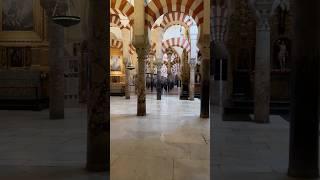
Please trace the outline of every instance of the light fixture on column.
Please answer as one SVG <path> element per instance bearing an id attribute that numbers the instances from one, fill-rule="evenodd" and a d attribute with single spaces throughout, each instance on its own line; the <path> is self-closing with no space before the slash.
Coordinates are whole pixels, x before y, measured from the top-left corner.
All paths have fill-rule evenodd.
<path id="1" fill-rule="evenodd" d="M 73 16 L 69 14 L 71 14 L 70 7 L 71 3 L 70 0 L 68 0 L 68 10 L 66 15 L 55 15 L 55 13 L 58 7 L 60 0 L 57 0 L 56 3 L 53 13 L 52 18 L 53 22 L 64 27 L 69 27 L 80 23 L 80 17 L 78 16 Z"/>
<path id="2" fill-rule="evenodd" d="M 135 68 L 132 63 L 131 58 L 132 57 L 129 57 L 126 64 L 126 69 L 130 70 L 134 70 Z"/>

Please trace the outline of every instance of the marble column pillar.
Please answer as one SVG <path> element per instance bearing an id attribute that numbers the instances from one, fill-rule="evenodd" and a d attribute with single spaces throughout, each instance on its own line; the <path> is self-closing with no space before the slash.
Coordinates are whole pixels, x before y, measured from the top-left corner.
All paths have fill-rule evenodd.
<path id="1" fill-rule="evenodd" d="M 60 15 L 65 13 L 68 6 L 65 2 L 60 2 L 59 7 L 55 9 L 56 0 L 40 0 L 40 5 L 44 8 L 47 15 L 47 26 L 48 31 L 47 33 L 49 44 L 48 54 L 49 70 L 49 113 L 50 119 L 63 119 L 64 117 L 64 68 L 65 64 L 64 63 L 64 27 L 54 23 L 51 18 L 53 14 L 53 10 L 56 9 L 55 15 Z"/>
<path id="2" fill-rule="evenodd" d="M 64 119 L 64 82 L 65 84 L 64 77 L 64 65 L 65 67 L 64 58 L 64 28 L 61 26 L 54 23 L 50 17 L 48 17 L 48 29 L 49 51 L 49 58 L 48 56 L 49 62 L 49 96 L 50 100 L 49 103 L 49 107 L 50 119 Z"/>
<path id="3" fill-rule="evenodd" d="M 145 58 L 146 53 L 146 49 L 144 45 L 136 45 L 136 49 L 138 56 L 138 64 L 137 83 L 136 82 L 137 90 L 137 116 L 145 116 L 146 114 L 146 95 L 145 91 L 146 87 L 145 82 L 145 62 L 146 56 Z"/>
<path id="4" fill-rule="evenodd" d="M 126 99 L 130 99 L 130 86 L 129 82 L 130 74 L 130 70 L 126 68 L 125 72 L 126 76 L 125 81 L 125 97 Z"/>
<path id="5" fill-rule="evenodd" d="M 201 55 L 201 102 L 200 117 L 203 118 L 209 118 L 209 109 L 210 103 L 209 105 L 210 99 L 210 35 L 202 35 L 202 38 L 201 36 L 199 47 Z"/>
<path id="6" fill-rule="evenodd" d="M 171 68 L 172 54 L 168 54 L 168 69 L 167 67 L 168 80 L 171 76 L 172 74 L 171 71 L 172 73 L 171 69 Z"/>
<path id="7" fill-rule="evenodd" d="M 110 86 L 110 62 L 108 59 L 109 50 L 108 46 L 109 40 L 108 36 L 109 30 L 107 14 L 109 9 L 110 9 L 108 1 L 102 1 L 90 0 L 89 13 L 89 44 L 90 76 L 89 80 L 90 84 L 90 94 L 88 106 L 87 155 L 87 170 L 92 171 L 110 171 L 109 162 L 110 164 Z"/>
<path id="8" fill-rule="evenodd" d="M 270 45 L 270 31 L 269 22 L 270 13 L 269 9 L 260 8 L 262 9 L 257 9 L 258 17 L 256 31 L 256 49 L 254 79 L 254 121 L 260 123 L 269 123 L 270 103 Z"/>
<path id="9" fill-rule="evenodd" d="M 191 59 L 190 64 L 190 80 L 189 95 L 189 99 L 190 101 L 194 101 L 194 95 L 195 79 L 195 74 L 196 62 L 195 62 L 196 60 L 195 59 Z"/>
<path id="10" fill-rule="evenodd" d="M 161 80 L 161 68 L 163 64 L 162 63 L 162 57 L 161 59 L 157 59 L 156 65 L 157 67 L 157 100 L 161 100 L 162 91 Z"/>
<path id="11" fill-rule="evenodd" d="M 129 64 L 130 57 L 129 48 L 130 34 L 130 30 L 126 28 L 124 28 L 122 29 L 123 41 L 123 50 L 124 62 L 126 69 L 125 67 L 125 75 L 126 73 L 125 82 L 125 97 L 126 99 L 130 99 L 130 87 L 129 85 L 130 71 L 127 67 Z"/>
<path id="12" fill-rule="evenodd" d="M 310 0 L 306 1 L 292 0 L 292 10 L 294 17 L 294 33 L 295 35 L 293 41 L 293 66 L 291 101 L 290 136 L 290 143 L 288 175 L 294 177 L 303 178 L 301 179 L 310 178 L 318 179 L 319 175 L 319 107 L 319 78 L 320 72 L 319 68 L 320 52 L 320 23 L 320 0 Z"/>
<path id="13" fill-rule="evenodd" d="M 157 30 L 158 32 L 158 43 L 156 45 L 157 48 L 156 53 L 156 61 L 155 65 L 157 66 L 157 82 L 156 86 L 157 92 L 157 100 L 161 100 L 162 91 L 161 82 L 161 68 L 163 64 L 163 59 L 162 42 L 164 33 L 164 29 L 160 27 L 159 26 Z"/>

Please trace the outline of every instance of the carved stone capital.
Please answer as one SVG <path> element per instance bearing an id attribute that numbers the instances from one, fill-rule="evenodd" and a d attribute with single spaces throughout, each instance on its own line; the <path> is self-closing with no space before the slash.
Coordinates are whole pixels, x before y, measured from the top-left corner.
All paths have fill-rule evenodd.
<path id="1" fill-rule="evenodd" d="M 270 30 L 269 17 L 262 17 L 258 19 L 257 20 L 257 30 L 260 31 L 268 31 Z"/>
<path id="2" fill-rule="evenodd" d="M 275 0 L 250 0 L 250 3 L 252 8 L 256 15 L 257 19 L 257 30 L 270 30 L 269 19 L 272 15 L 273 13 L 274 6 L 276 2 Z"/>
<path id="3" fill-rule="evenodd" d="M 190 67 L 195 67 L 197 63 L 197 59 L 195 58 L 190 58 L 190 59 L 189 63 Z"/>
<path id="4" fill-rule="evenodd" d="M 146 49 L 144 45 L 142 45 L 136 46 L 135 44 L 136 50 L 136 52 L 138 56 L 138 61 L 141 60 L 145 60 L 146 58 L 146 53 L 147 55 L 146 50 Z"/>
<path id="5" fill-rule="evenodd" d="M 163 63 L 162 58 L 157 58 L 155 62 L 154 60 L 154 64 L 157 68 L 158 69 L 162 67 Z"/>

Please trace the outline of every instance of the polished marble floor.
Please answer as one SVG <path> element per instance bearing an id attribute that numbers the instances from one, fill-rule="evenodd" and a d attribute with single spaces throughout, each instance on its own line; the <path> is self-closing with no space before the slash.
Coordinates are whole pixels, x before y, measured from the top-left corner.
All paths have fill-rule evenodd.
<path id="1" fill-rule="evenodd" d="M 212 138 L 209 137 L 209 119 L 199 119 L 200 100 L 196 99 L 192 102 L 178 100 L 178 96 L 164 95 L 162 101 L 157 101 L 154 95 L 148 95 L 147 100 L 147 117 L 136 117 L 136 97 L 126 101 L 123 97 L 111 97 L 111 180 L 209 180 L 209 144 L 213 145 L 213 180 L 294 180 L 287 177 L 286 173 L 288 164 L 289 124 L 281 116 L 271 115 L 271 124 L 258 124 L 250 122 L 228 121 L 222 121 L 221 114 L 218 110 L 213 110 Z M 88 173 L 84 170 L 86 158 L 86 107 L 66 108 L 66 118 L 62 120 L 48 120 L 48 110 L 42 111 L 0 111 L 0 180 L 19 180 L 23 179 L 40 180 L 107 180 L 107 174 L 101 173 Z"/>
<path id="2" fill-rule="evenodd" d="M 66 118 L 63 120 L 49 120 L 49 115 L 48 110 L 40 111 L 0 111 L 0 164 L 0 180 L 77 180 L 106 180 L 108 176 L 104 173 L 89 173 L 85 170 L 86 154 L 86 107 L 70 108 L 66 109 Z"/>
<path id="3" fill-rule="evenodd" d="M 223 121 L 219 108 L 211 109 L 211 116 L 214 118 L 212 124 L 213 128 L 211 133 L 212 137 L 211 142 L 213 146 L 211 154 L 213 159 L 213 175 L 212 173 L 213 180 L 306 180 L 302 179 L 291 178 L 287 176 L 287 172 L 289 157 L 289 123 L 279 115 L 270 115 L 270 124 L 259 124 L 252 122 L 230 121 Z M 320 178 L 316 178 L 315 180 L 320 180 Z M 252 120 L 253 116 L 254 115 L 250 115 Z"/>
<path id="4" fill-rule="evenodd" d="M 147 117 L 136 117 L 136 97 L 132 97 L 131 100 L 126 100 L 122 97 L 111 97 L 111 180 L 209 180 L 209 166 L 210 146 L 208 142 L 210 141 L 209 132 L 210 126 L 209 119 L 203 119 L 199 118 L 200 106 L 200 102 L 197 98 L 195 101 L 183 101 L 179 100 L 177 95 L 163 95 L 161 101 L 157 101 L 155 95 L 147 95 Z"/>

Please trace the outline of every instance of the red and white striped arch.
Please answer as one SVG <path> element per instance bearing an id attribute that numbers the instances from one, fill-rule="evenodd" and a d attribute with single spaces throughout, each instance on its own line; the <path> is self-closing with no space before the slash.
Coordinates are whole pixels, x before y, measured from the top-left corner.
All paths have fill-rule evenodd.
<path id="1" fill-rule="evenodd" d="M 113 27 L 119 27 L 120 29 L 124 27 L 123 26 L 122 24 L 119 16 L 115 14 L 111 14 L 110 17 L 110 25 Z"/>
<path id="2" fill-rule="evenodd" d="M 132 25 L 134 20 L 134 7 L 131 3 L 126 0 L 110 0 L 110 8 L 111 14 L 121 14 L 129 18 L 129 24 Z"/>
<path id="3" fill-rule="evenodd" d="M 169 26 L 174 25 L 179 25 L 177 24 L 184 26 L 187 30 L 193 23 L 193 19 L 188 15 L 184 13 L 178 12 L 171 12 L 164 15 L 163 20 L 160 25 L 154 25 L 153 28 L 155 29 L 161 27 L 159 28 L 167 29 Z"/>
<path id="4" fill-rule="evenodd" d="M 202 24 L 204 19 L 204 15 L 203 11 L 204 9 L 204 5 L 203 0 L 151 0 L 147 5 L 145 8 L 146 18 L 146 25 L 151 28 L 154 24 L 157 19 L 164 14 L 166 14 L 172 12 L 181 12 L 186 14 L 192 17 L 198 25 Z"/>
<path id="5" fill-rule="evenodd" d="M 122 50 L 123 46 L 123 42 L 119 41 L 120 40 L 111 39 L 110 42 L 110 47 L 112 48 L 116 48 Z"/>
<path id="6" fill-rule="evenodd" d="M 134 44 L 129 44 L 129 52 L 132 56 L 136 51 L 136 50 L 134 46 L 132 45 Z"/>
<path id="7" fill-rule="evenodd" d="M 162 52 L 165 53 L 167 49 L 169 49 L 171 47 L 180 47 L 184 49 L 189 53 L 191 51 L 191 47 L 189 41 L 186 39 L 182 37 L 177 37 L 179 38 L 173 38 L 165 40 L 162 43 Z"/>
<path id="8" fill-rule="evenodd" d="M 111 14 L 110 17 L 110 25 L 113 27 L 119 27 L 121 29 L 125 29 L 123 28 L 130 29 L 130 26 L 129 25 L 125 26 L 122 24 L 120 17 L 116 14 Z"/>
<path id="9" fill-rule="evenodd" d="M 151 55 L 155 55 L 156 53 L 156 43 L 153 43 L 150 48 L 149 53 Z"/>
<path id="10" fill-rule="evenodd" d="M 171 49 L 173 53 L 172 56 L 173 58 L 174 56 L 174 60 L 171 61 L 172 64 L 180 63 L 180 56 L 176 50 L 176 49 L 173 48 Z M 163 62 L 166 64 L 168 64 L 168 59 L 165 61 Z"/>

